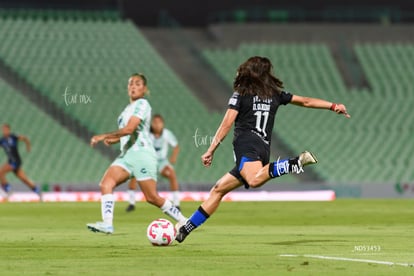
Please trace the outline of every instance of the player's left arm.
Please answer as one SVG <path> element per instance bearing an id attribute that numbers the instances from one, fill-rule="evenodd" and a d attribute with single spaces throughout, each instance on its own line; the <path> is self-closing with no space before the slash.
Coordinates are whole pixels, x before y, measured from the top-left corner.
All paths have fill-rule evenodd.
<path id="1" fill-rule="evenodd" d="M 333 103 L 322 99 L 293 95 L 290 103 L 300 106 L 308 108 L 327 109 L 331 110 L 337 113 L 338 114 L 342 114 L 346 117 L 348 118 L 352 117 L 347 113 L 346 105 L 338 103 Z"/>
<path id="2" fill-rule="evenodd" d="M 29 152 L 31 151 L 31 144 L 29 139 L 28 138 L 28 137 L 21 135 L 19 135 L 18 138 L 19 141 L 23 141 L 26 145 L 26 149 L 28 153 Z"/>
<path id="3" fill-rule="evenodd" d="M 131 135 L 137 128 L 141 121 L 141 119 L 135 116 L 131 116 L 126 126 L 122 128 L 115 131 L 98 135 L 96 135 L 91 138 L 90 145 L 94 146 L 101 141 L 108 140 L 113 141 L 127 135 Z"/>

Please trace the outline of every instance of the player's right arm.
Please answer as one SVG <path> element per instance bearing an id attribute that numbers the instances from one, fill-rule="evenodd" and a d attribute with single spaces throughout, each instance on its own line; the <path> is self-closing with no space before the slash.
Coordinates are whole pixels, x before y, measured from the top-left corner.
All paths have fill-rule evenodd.
<path id="1" fill-rule="evenodd" d="M 91 138 L 90 145 L 93 147 L 98 143 L 102 141 L 109 140 L 107 141 L 115 142 L 119 139 L 124 136 L 130 135 L 136 130 L 143 119 L 146 115 L 150 106 L 146 100 L 138 100 L 134 102 L 135 106 L 134 111 L 132 114 L 127 123 L 127 125 L 115 131 L 107 133 L 96 135 Z"/>
<path id="2" fill-rule="evenodd" d="M 308 108 L 326 109 L 330 109 L 338 114 L 344 114 L 345 117 L 350 118 L 350 116 L 347 112 L 346 105 L 333 103 L 328 101 L 316 98 L 307 97 L 295 95 L 293 95 L 290 103 L 300 106 Z"/>
<path id="3" fill-rule="evenodd" d="M 208 150 L 201 157 L 203 165 L 207 167 L 211 165 L 213 158 L 214 153 L 217 148 L 227 135 L 231 129 L 232 126 L 235 121 L 238 114 L 238 111 L 234 109 L 230 108 L 229 108 L 224 116 L 224 117 L 218 129 L 217 130 L 215 135 Z"/>
<path id="4" fill-rule="evenodd" d="M 107 140 L 107 139 L 112 141 L 115 139 L 119 139 L 124 136 L 132 134 L 137 128 L 141 121 L 141 119 L 135 116 L 131 116 L 126 126 L 115 131 L 103 134 L 93 136 L 91 139 L 90 143 L 92 147 L 94 146 L 101 141 Z"/>
<path id="5" fill-rule="evenodd" d="M 110 139 L 108 138 L 103 141 L 106 146 L 111 146 L 109 145 L 115 144 L 120 142 L 120 138 L 118 137 L 119 138 L 114 138 Z"/>

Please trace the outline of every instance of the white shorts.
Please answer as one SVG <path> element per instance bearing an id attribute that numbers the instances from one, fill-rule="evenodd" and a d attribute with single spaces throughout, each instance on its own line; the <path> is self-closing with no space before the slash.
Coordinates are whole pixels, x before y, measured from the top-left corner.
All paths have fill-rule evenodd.
<path id="1" fill-rule="evenodd" d="M 117 166 L 121 167 L 127 171 L 130 175 L 130 177 L 135 177 L 138 181 L 142 181 L 150 179 L 157 181 L 157 163 L 156 159 L 155 152 L 143 149 L 144 150 L 136 150 L 130 149 L 123 155 L 118 156 L 110 166 Z"/>

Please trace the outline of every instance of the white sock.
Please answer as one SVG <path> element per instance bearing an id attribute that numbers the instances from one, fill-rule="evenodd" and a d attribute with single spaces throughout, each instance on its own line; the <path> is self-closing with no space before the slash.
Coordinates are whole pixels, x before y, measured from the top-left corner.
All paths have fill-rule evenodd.
<path id="1" fill-rule="evenodd" d="M 178 191 L 174 191 L 170 192 L 172 193 L 172 201 L 175 207 L 176 206 L 180 206 L 180 192 Z"/>
<path id="2" fill-rule="evenodd" d="M 175 207 L 174 206 L 171 201 L 167 200 L 165 200 L 165 202 L 162 207 L 161 205 L 161 210 L 167 215 L 174 219 L 174 220 L 178 222 L 183 223 L 187 220 L 187 218 L 183 216 L 181 212 Z"/>
<path id="3" fill-rule="evenodd" d="M 114 195 L 112 194 L 106 194 L 101 196 L 101 209 L 103 222 L 109 225 L 113 225 L 113 216 L 115 201 Z"/>
<path id="4" fill-rule="evenodd" d="M 8 196 L 8 195 L 0 186 L 0 197 L 5 198 L 9 197 Z"/>
<path id="5" fill-rule="evenodd" d="M 130 189 L 127 190 L 129 200 L 128 200 L 130 205 L 134 205 L 136 204 L 135 195 L 135 191 Z"/>

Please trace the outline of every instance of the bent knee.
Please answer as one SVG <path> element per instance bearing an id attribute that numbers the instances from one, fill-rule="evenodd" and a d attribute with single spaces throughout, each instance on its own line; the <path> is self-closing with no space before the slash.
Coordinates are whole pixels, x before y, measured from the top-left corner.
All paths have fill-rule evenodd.
<path id="1" fill-rule="evenodd" d="M 222 197 L 223 196 L 228 192 L 222 188 L 220 184 L 220 180 L 218 181 L 217 181 L 215 185 L 211 191 L 211 193 L 213 193 Z"/>
<path id="2" fill-rule="evenodd" d="M 146 200 L 149 204 L 154 205 L 158 207 L 161 207 L 163 204 L 163 198 L 159 197 L 161 196 L 155 195 L 146 195 Z"/>
<path id="3" fill-rule="evenodd" d="M 101 181 L 99 185 L 102 188 L 111 188 L 111 189 L 115 187 L 115 183 L 112 181 Z"/>
<path id="4" fill-rule="evenodd" d="M 254 179 L 246 180 L 246 182 L 250 188 L 257 188 L 263 185 L 263 184 L 264 183 L 256 178 L 252 178 Z"/>
<path id="5" fill-rule="evenodd" d="M 162 175 L 167 178 L 171 179 L 171 178 L 175 177 L 175 170 L 172 168 L 168 166 L 167 165 L 163 171 L 162 170 Z"/>

